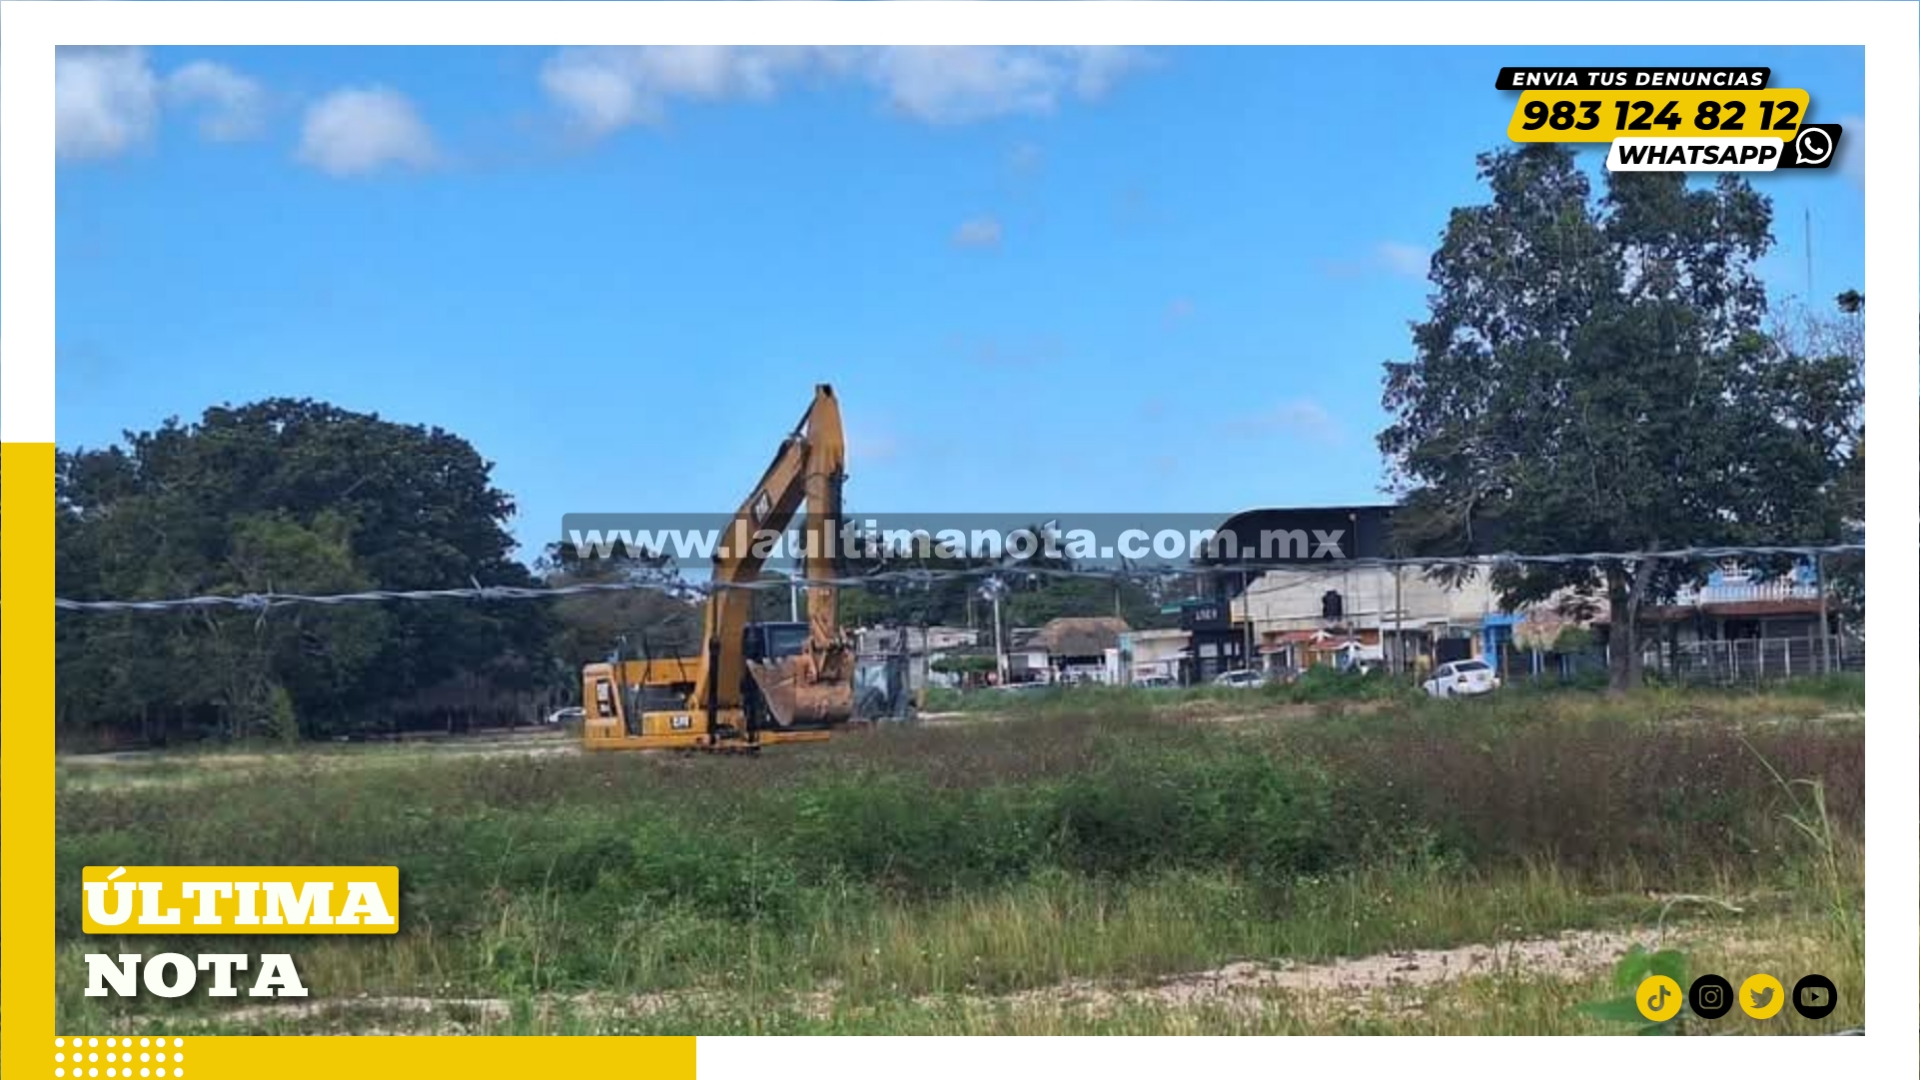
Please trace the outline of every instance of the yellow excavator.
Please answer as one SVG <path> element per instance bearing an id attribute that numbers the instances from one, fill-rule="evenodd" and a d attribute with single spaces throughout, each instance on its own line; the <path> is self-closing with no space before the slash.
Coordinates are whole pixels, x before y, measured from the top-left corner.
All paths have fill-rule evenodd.
<path id="1" fill-rule="evenodd" d="M 837 589 L 823 585 L 806 586 L 806 622 L 750 622 L 752 591 L 740 587 L 756 580 L 768 554 L 765 538 L 783 534 L 804 501 L 804 576 L 811 581 L 831 579 L 836 567 L 829 538 L 840 525 L 846 451 L 839 406 L 831 385 L 817 385 L 812 403 L 716 544 L 700 656 L 675 658 L 627 657 L 618 650 L 608 662 L 585 665 L 583 672 L 584 744 L 587 749 L 755 751 L 768 744 L 823 740 L 853 717 L 857 652 L 838 624 Z"/>

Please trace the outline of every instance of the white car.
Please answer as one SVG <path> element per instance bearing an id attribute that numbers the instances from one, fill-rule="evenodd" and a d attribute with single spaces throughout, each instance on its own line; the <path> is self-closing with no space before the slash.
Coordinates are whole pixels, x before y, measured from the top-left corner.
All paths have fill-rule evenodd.
<path id="1" fill-rule="evenodd" d="M 546 724 L 552 726 L 560 726 L 564 724 L 583 721 L 585 716 L 585 710 L 581 707 L 565 707 L 550 713 L 545 720 Z"/>
<path id="2" fill-rule="evenodd" d="M 1214 685 L 1239 688 L 1255 687 L 1264 683 L 1266 678 L 1261 672 L 1245 669 L 1240 669 L 1223 673 L 1212 680 Z"/>
<path id="3" fill-rule="evenodd" d="M 1501 684 L 1499 677 L 1487 663 L 1481 660 L 1460 660 L 1441 665 L 1423 685 L 1423 689 L 1430 697 L 1441 698 L 1479 695 L 1498 689 Z"/>

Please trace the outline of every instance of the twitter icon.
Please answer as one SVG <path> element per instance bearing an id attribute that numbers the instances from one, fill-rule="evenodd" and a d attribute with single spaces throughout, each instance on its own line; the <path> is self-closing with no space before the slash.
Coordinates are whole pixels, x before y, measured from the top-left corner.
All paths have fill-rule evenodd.
<path id="1" fill-rule="evenodd" d="M 1757 1020 L 1764 1020 L 1775 1016 L 1785 1004 L 1785 995 L 1781 983 L 1771 975 L 1757 973 L 1747 978 L 1741 985 L 1738 997 L 1740 1006 L 1747 1015 Z"/>

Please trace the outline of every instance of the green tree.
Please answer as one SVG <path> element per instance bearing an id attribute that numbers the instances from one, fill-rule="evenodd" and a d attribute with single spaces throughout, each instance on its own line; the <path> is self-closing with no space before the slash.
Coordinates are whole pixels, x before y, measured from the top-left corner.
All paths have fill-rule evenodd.
<path id="1" fill-rule="evenodd" d="M 1677 173 L 1611 173 L 1599 198 L 1569 149 L 1537 144 L 1483 155 L 1478 161 L 1491 201 L 1454 210 L 1432 264 L 1428 319 L 1413 326 L 1413 359 L 1387 364 L 1383 403 L 1392 420 L 1378 439 L 1406 508 L 1395 525 L 1400 540 L 1416 553 L 1489 549 L 1525 552 L 1649 551 L 1692 546 L 1829 542 L 1841 534 L 1841 481 L 1852 446 L 1861 391 L 1853 366 L 1839 357 L 1801 355 L 1761 329 L 1768 302 L 1753 266 L 1771 245 L 1769 201 L 1733 175 L 1699 188 Z M 1707 572 L 1706 565 L 1642 558 L 1626 564 L 1539 566 L 1499 571 L 1493 582 L 1508 606 L 1540 601 L 1563 590 L 1608 612 L 1615 689 L 1640 683 L 1639 612 Z"/>
<path id="2" fill-rule="evenodd" d="M 1052 577 L 1040 579 L 1030 587 L 1011 592 L 1004 603 L 1009 625 L 1040 626 L 1056 618 L 1114 616 L 1124 619 L 1132 629 L 1143 629 L 1165 624 L 1170 618 L 1177 622 L 1177 616 L 1162 616 L 1161 606 L 1146 587 L 1137 582 L 1112 579 Z"/>
<path id="3" fill-rule="evenodd" d="M 243 406 L 211 407 L 192 425 L 170 420 L 153 431 L 128 433 L 121 445 L 59 454 L 56 575 L 61 596 L 77 599 L 155 599 L 175 596 L 425 589 L 534 583 L 505 529 L 513 501 L 490 482 L 491 466 L 467 441 L 438 428 L 400 424 L 309 400 L 275 399 Z M 470 686 L 472 700 L 505 700 L 551 680 L 549 614 L 538 604 L 435 603 L 328 607 L 288 606 L 266 612 L 213 609 L 121 616 L 67 615 L 57 623 L 62 733 L 69 737 L 165 738 L 169 731 L 327 735 L 403 723 L 409 702 L 458 680 Z"/>
<path id="4" fill-rule="evenodd" d="M 198 690 L 220 707 L 227 737 L 264 736 L 284 740 L 338 730 L 351 722 L 349 716 L 300 715 L 296 701 L 316 710 L 340 701 L 373 672 L 390 632 L 388 613 L 372 605 L 332 607 L 287 607 L 266 618 L 229 609 L 201 609 L 196 617 L 206 637 L 188 643 L 205 683 Z M 279 511 L 250 514 L 233 521 L 231 545 L 207 590 L 216 595 L 280 592 L 319 595 L 365 590 L 373 583 L 355 563 L 349 522 L 337 513 L 323 512 L 305 525 Z"/>
<path id="5" fill-rule="evenodd" d="M 1828 357 L 1851 364 L 1857 381 L 1864 383 L 1864 293 L 1854 288 L 1835 295 L 1831 312 L 1792 304 L 1776 319 L 1775 335 L 1789 348 L 1802 355 Z M 1851 445 L 1834 495 L 1840 507 L 1843 540 L 1858 543 L 1865 530 L 1864 410 L 1855 410 Z M 1829 584 L 1829 610 L 1843 624 L 1857 629 L 1864 624 L 1864 558 L 1857 554 L 1828 555 L 1823 564 Z"/>
<path id="6" fill-rule="evenodd" d="M 533 569 L 548 585 L 558 587 L 579 583 L 631 582 L 659 586 L 565 597 L 553 602 L 552 614 L 555 627 L 552 652 L 563 673 L 562 680 L 569 685 L 577 682 L 580 665 L 605 659 L 617 641 L 625 640 L 629 654 L 668 657 L 696 655 L 702 627 L 703 607 L 691 596 L 671 587 L 676 582 L 666 557 L 647 552 L 630 553 L 617 541 L 609 552 L 580 555 L 569 542 L 549 544 Z"/>
<path id="7" fill-rule="evenodd" d="M 872 579 L 858 588 L 841 589 L 839 596 L 842 623 L 851 626 L 904 626 L 984 624 L 986 603 L 977 596 L 983 580 L 977 576 L 932 578 L 921 574 L 949 574 L 990 568 L 995 563 L 983 553 L 948 550 L 928 536 L 917 542 L 889 546 L 876 536 L 856 536 L 851 549 L 843 556 L 843 576 Z"/>

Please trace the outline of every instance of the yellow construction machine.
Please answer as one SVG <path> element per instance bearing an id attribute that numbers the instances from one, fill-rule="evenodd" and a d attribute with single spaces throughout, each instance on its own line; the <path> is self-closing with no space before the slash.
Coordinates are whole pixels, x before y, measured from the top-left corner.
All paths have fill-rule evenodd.
<path id="1" fill-rule="evenodd" d="M 583 670 L 584 743 L 587 749 L 681 749 L 751 751 L 768 744 L 822 740 L 853 716 L 856 651 L 838 624 L 836 589 L 816 583 L 805 587 L 806 622 L 751 623 L 752 591 L 736 587 L 754 582 L 767 558 L 767 537 L 783 535 L 804 501 L 804 575 L 810 582 L 834 578 L 833 531 L 840 527 L 845 445 L 838 402 L 830 385 L 816 386 L 813 402 L 717 542 L 705 608 L 702 654 L 678 658 L 627 657 L 618 652 L 607 662 L 586 665 Z"/>

